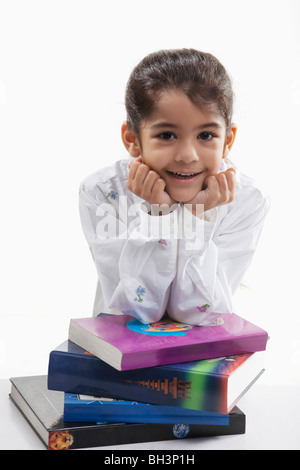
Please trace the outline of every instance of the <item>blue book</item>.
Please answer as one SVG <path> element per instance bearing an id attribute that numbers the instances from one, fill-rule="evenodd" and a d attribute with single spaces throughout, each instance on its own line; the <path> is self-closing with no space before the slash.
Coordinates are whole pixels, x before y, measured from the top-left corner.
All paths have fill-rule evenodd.
<path id="1" fill-rule="evenodd" d="M 142 369 L 123 371 L 119 371 L 70 341 L 67 341 L 50 352 L 48 372 L 48 389 L 77 394 L 92 395 L 141 402 L 148 404 L 181 408 L 188 410 L 207 411 L 215 413 L 228 414 L 251 385 L 256 381 L 263 371 L 263 352 L 203 360 L 177 364 L 159 366 Z"/>
<path id="2" fill-rule="evenodd" d="M 67 422 L 111 423 L 151 423 L 212 425 L 229 426 L 229 414 L 221 414 L 213 412 L 199 411 L 180 408 L 171 406 L 155 405 L 133 401 L 121 400 L 112 398 L 100 397 L 68 393 L 64 393 L 64 421 Z"/>

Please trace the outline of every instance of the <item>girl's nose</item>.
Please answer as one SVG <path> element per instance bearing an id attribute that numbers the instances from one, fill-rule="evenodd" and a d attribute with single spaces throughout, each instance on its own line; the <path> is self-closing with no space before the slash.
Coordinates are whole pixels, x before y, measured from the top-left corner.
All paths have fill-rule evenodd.
<path id="1" fill-rule="evenodd" d="M 190 142 L 185 142 L 177 148 L 177 151 L 175 157 L 175 161 L 180 162 L 180 161 L 186 163 L 191 163 L 199 160 L 199 159 L 195 146 Z"/>

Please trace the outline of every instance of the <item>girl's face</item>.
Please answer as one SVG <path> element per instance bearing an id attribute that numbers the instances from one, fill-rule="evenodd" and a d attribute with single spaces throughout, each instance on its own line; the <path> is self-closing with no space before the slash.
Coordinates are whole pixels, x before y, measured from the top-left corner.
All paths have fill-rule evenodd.
<path id="1" fill-rule="evenodd" d="M 187 202 L 193 199 L 198 192 L 202 190 L 206 177 L 215 174 L 219 171 L 222 159 L 227 156 L 234 140 L 236 128 L 233 128 L 230 135 L 226 135 L 226 128 L 224 119 L 219 113 L 209 108 L 199 108 L 181 91 L 176 90 L 163 93 L 151 117 L 141 123 L 139 137 L 136 141 L 143 162 L 160 175 L 166 182 L 166 191 L 177 202 Z"/>

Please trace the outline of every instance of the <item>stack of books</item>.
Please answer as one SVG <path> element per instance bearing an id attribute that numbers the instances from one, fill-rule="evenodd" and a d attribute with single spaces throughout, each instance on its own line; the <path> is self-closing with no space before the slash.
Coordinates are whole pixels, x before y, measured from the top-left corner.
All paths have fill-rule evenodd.
<path id="1" fill-rule="evenodd" d="M 128 315 L 117 315 L 101 314 L 97 317 L 71 319 L 68 340 L 50 352 L 48 376 L 12 378 L 11 398 L 49 449 L 57 450 L 62 449 L 83 448 L 196 437 L 245 433 L 245 414 L 235 405 L 264 371 L 264 356 L 268 336 L 266 331 L 235 314 L 223 314 L 210 325 L 200 327 L 174 322 L 167 318 L 157 323 L 146 325 Z"/>

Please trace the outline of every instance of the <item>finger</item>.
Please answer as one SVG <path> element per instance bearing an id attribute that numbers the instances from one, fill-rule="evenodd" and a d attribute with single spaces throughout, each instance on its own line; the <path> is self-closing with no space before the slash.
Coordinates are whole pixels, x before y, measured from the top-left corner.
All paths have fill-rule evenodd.
<path id="1" fill-rule="evenodd" d="M 220 173 L 216 176 L 219 186 L 219 194 L 220 192 L 219 198 L 219 202 L 224 203 L 222 202 L 227 202 L 228 196 L 229 196 L 229 192 L 228 187 L 227 180 L 226 176 L 224 172 L 221 173 Z"/>
<path id="2" fill-rule="evenodd" d="M 135 161 L 132 165 L 132 175 L 134 182 L 142 185 L 150 169 L 147 165 L 144 164 L 139 161 Z"/>
<path id="3" fill-rule="evenodd" d="M 217 183 L 216 175 L 208 175 L 204 180 L 202 189 L 205 190 L 207 189 L 212 191 L 213 192 L 219 188 L 218 181 Z"/>
<path id="4" fill-rule="evenodd" d="M 151 202 L 154 204 L 159 203 L 161 200 L 161 196 L 164 191 L 166 186 L 166 181 L 159 177 L 154 183 L 153 185 L 151 198 L 152 200 Z"/>
<path id="5" fill-rule="evenodd" d="M 160 177 L 160 175 L 153 170 L 150 170 L 146 176 L 146 177 L 144 181 L 144 187 L 143 189 L 150 195 L 153 189 L 155 183 Z"/>
<path id="6" fill-rule="evenodd" d="M 140 185 L 143 185 L 145 182 L 146 178 L 148 175 L 150 171 L 150 169 L 146 164 L 140 163 L 137 170 L 135 177 L 135 178 Z"/>
<path id="7" fill-rule="evenodd" d="M 138 157 L 137 159 L 130 161 L 128 167 L 129 165 L 129 177 L 133 179 L 135 178 L 136 173 L 138 169 L 141 164 L 141 162 Z"/>
<path id="8" fill-rule="evenodd" d="M 135 159 L 137 160 L 133 161 L 131 166 L 129 170 L 129 172 L 127 184 L 128 189 L 135 193 L 135 194 L 140 195 L 142 189 L 143 183 L 144 180 L 149 169 L 146 165 L 142 164 L 139 160 Z"/>
<path id="9" fill-rule="evenodd" d="M 228 188 L 230 195 L 230 199 L 233 200 L 235 196 L 236 186 L 236 172 L 230 171 L 231 172 L 226 172 L 226 175 Z"/>

